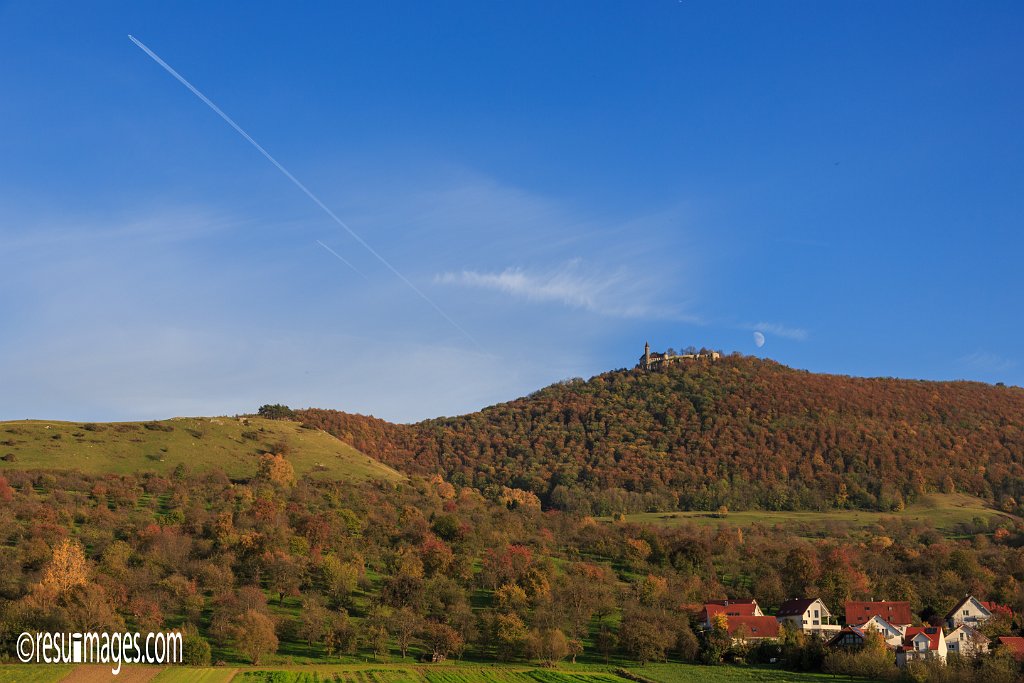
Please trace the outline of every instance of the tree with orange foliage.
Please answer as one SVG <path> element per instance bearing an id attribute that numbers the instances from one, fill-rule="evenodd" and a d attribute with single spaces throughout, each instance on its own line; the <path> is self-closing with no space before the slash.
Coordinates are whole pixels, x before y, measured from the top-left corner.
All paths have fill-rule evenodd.
<path id="1" fill-rule="evenodd" d="M 296 478 L 294 468 L 292 465 L 283 455 L 268 453 L 261 458 L 257 476 L 276 485 L 286 488 L 290 487 L 295 484 Z"/>

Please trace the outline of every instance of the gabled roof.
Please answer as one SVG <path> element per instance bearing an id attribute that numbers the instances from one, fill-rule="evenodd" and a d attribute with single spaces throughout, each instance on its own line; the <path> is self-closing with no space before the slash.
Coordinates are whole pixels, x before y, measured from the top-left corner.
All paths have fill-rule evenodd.
<path id="1" fill-rule="evenodd" d="M 1024 659 L 1024 637 L 1010 636 L 999 636 L 998 639 L 1000 646 L 1005 648 L 1010 654 L 1019 659 Z"/>
<path id="2" fill-rule="evenodd" d="M 960 639 L 959 638 L 958 632 L 963 631 L 968 638 L 974 642 L 981 643 L 989 642 L 989 639 L 979 631 L 971 626 L 966 624 L 960 624 L 945 635 L 947 641 Z"/>
<path id="3" fill-rule="evenodd" d="M 993 601 L 983 601 L 978 599 L 971 595 L 965 597 L 946 615 L 945 619 L 950 620 L 954 619 L 962 609 L 968 602 L 973 602 L 990 615 L 1000 614 L 1012 617 L 1014 612 L 1007 606 L 999 604 Z"/>
<path id="4" fill-rule="evenodd" d="M 940 641 L 944 640 L 944 636 L 941 628 L 928 626 L 930 627 L 909 627 L 905 634 L 902 647 L 903 650 L 916 649 L 913 644 L 915 640 L 922 636 L 928 639 L 928 650 L 938 650 L 940 646 Z"/>
<path id="5" fill-rule="evenodd" d="M 809 607 L 819 600 L 818 598 L 800 598 L 798 599 L 791 599 L 783 602 L 776 616 L 780 617 L 793 616 L 800 616 L 804 614 Z M 822 603 L 825 613 L 823 616 L 831 616 L 826 606 Z"/>
<path id="6" fill-rule="evenodd" d="M 845 619 L 847 624 L 856 625 L 864 624 L 877 614 L 893 625 L 910 625 L 913 621 L 909 602 L 905 601 L 846 601 L 845 606 Z"/>
<path id="7" fill-rule="evenodd" d="M 868 621 L 860 625 L 863 630 L 874 629 L 876 626 L 883 631 L 883 638 L 885 635 L 884 631 L 890 631 L 894 633 L 893 638 L 897 634 L 902 636 L 903 632 L 898 628 L 879 615 L 873 615 Z"/>
<path id="8" fill-rule="evenodd" d="M 846 626 L 841 629 L 826 643 L 831 646 L 841 641 L 844 636 L 848 634 L 852 634 L 858 637 L 862 640 L 866 640 L 867 634 L 862 628 L 855 626 Z"/>
<path id="9" fill-rule="evenodd" d="M 741 629 L 747 638 L 779 638 L 779 624 L 775 617 L 767 616 L 735 616 L 727 618 L 728 630 L 729 634 L 735 637 Z"/>

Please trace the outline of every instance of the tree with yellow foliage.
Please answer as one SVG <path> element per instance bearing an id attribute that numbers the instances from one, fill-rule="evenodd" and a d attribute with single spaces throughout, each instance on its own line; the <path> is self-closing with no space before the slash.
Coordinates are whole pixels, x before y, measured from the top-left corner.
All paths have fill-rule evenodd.
<path id="1" fill-rule="evenodd" d="M 79 543 L 70 539 L 63 539 L 54 549 L 51 559 L 44 569 L 39 586 L 40 592 L 58 598 L 66 595 L 79 586 L 85 586 L 89 580 L 89 566 L 82 547 Z"/>

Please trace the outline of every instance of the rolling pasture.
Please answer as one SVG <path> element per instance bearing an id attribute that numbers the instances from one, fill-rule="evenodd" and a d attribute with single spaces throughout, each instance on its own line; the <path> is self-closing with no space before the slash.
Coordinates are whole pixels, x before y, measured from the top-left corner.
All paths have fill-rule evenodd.
<path id="1" fill-rule="evenodd" d="M 198 417 L 146 422 L 94 423 L 29 420 L 0 422 L 0 469 L 78 470 L 87 473 L 127 474 L 148 471 L 168 473 L 180 464 L 195 470 L 218 467 L 232 478 L 248 478 L 256 472 L 260 453 L 283 451 L 299 476 L 310 473 L 318 477 L 349 480 L 402 480 L 403 475 L 321 430 L 304 428 L 298 422 L 258 418 Z"/>

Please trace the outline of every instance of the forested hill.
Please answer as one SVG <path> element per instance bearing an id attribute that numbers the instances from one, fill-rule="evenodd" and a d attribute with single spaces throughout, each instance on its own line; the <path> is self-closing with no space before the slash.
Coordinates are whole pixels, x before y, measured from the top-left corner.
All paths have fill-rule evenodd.
<path id="1" fill-rule="evenodd" d="M 714 362 L 696 361 L 655 372 L 621 370 L 552 385 L 529 396 L 467 415 L 402 425 L 331 410 L 301 410 L 298 417 L 337 436 L 394 467 L 411 473 L 440 473 L 452 481 L 482 488 L 506 486 L 533 491 L 547 506 L 597 514 L 645 510 L 690 509 L 814 509 L 849 507 L 896 510 L 924 492 L 956 490 L 974 494 L 1009 510 L 1024 496 L 1024 389 L 967 382 L 932 382 L 813 374 L 756 358 L 733 355 Z"/>

